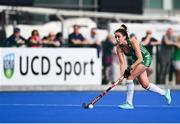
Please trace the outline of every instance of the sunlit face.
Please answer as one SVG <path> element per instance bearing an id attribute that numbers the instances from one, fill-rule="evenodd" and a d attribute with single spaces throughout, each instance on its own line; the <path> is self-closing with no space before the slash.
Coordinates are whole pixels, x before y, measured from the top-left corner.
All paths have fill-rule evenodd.
<path id="1" fill-rule="evenodd" d="M 126 36 L 123 36 L 120 32 L 116 32 L 115 34 L 115 38 L 117 42 L 119 45 L 124 44 L 125 44 L 126 38 Z"/>

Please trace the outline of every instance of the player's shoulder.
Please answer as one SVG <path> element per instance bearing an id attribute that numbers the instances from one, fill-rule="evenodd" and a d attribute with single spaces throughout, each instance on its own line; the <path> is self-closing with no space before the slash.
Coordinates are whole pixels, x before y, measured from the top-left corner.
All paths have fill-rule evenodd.
<path id="1" fill-rule="evenodd" d="M 115 48 L 117 53 L 120 52 L 121 54 L 122 50 L 119 45 L 115 45 L 117 46 Z"/>
<path id="2" fill-rule="evenodd" d="M 139 42 L 136 38 L 132 38 L 128 41 L 132 44 L 139 44 Z"/>

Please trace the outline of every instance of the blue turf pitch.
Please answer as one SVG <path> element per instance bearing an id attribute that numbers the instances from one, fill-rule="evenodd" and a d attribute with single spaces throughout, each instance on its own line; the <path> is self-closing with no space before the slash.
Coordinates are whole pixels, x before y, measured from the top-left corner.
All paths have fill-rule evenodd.
<path id="1" fill-rule="evenodd" d="M 65 122 L 72 123 L 70 122 L 79 123 L 83 122 L 90 123 L 98 122 L 104 123 L 115 122 L 122 123 L 126 122 L 131 123 L 145 122 L 146 123 L 159 122 L 163 123 L 166 122 L 170 123 L 175 122 L 180 123 L 180 91 L 171 91 L 172 97 L 172 104 L 167 106 L 165 99 L 161 96 L 155 93 L 150 92 L 146 91 L 139 91 L 135 92 L 134 99 L 134 103 L 135 109 L 131 110 L 124 110 L 117 108 L 117 105 L 121 103 L 125 100 L 125 92 L 119 91 L 113 91 L 105 96 L 95 105 L 93 109 L 87 110 L 82 108 L 82 101 L 87 103 L 102 92 L 0 92 L 0 123 L 9 122 L 38 122 L 42 122 L 51 123 L 55 122 L 60 123 L 60 122 L 67 123 Z"/>

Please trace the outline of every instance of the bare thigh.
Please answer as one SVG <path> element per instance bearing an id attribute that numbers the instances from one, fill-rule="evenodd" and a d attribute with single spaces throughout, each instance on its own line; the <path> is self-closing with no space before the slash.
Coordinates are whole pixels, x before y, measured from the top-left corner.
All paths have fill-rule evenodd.
<path id="1" fill-rule="evenodd" d="M 148 88 L 149 84 L 149 80 L 147 74 L 147 72 L 145 70 L 143 73 L 138 76 L 138 80 L 143 88 L 146 89 Z"/>
<path id="2" fill-rule="evenodd" d="M 138 77 L 145 71 L 146 71 L 147 67 L 142 64 L 138 64 L 140 65 L 137 65 L 135 69 L 131 72 L 131 74 L 128 78 L 128 80 L 133 80 Z"/>

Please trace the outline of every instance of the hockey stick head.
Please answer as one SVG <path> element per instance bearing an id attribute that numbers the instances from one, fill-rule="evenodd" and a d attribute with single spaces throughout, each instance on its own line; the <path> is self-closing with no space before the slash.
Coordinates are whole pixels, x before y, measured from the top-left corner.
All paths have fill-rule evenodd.
<path id="1" fill-rule="evenodd" d="M 93 108 L 93 104 L 89 103 L 91 104 L 86 104 L 85 101 L 82 105 L 84 109 L 92 109 Z"/>
<path id="2" fill-rule="evenodd" d="M 84 109 L 88 109 L 89 108 L 87 104 L 84 102 L 83 101 L 82 106 Z"/>

